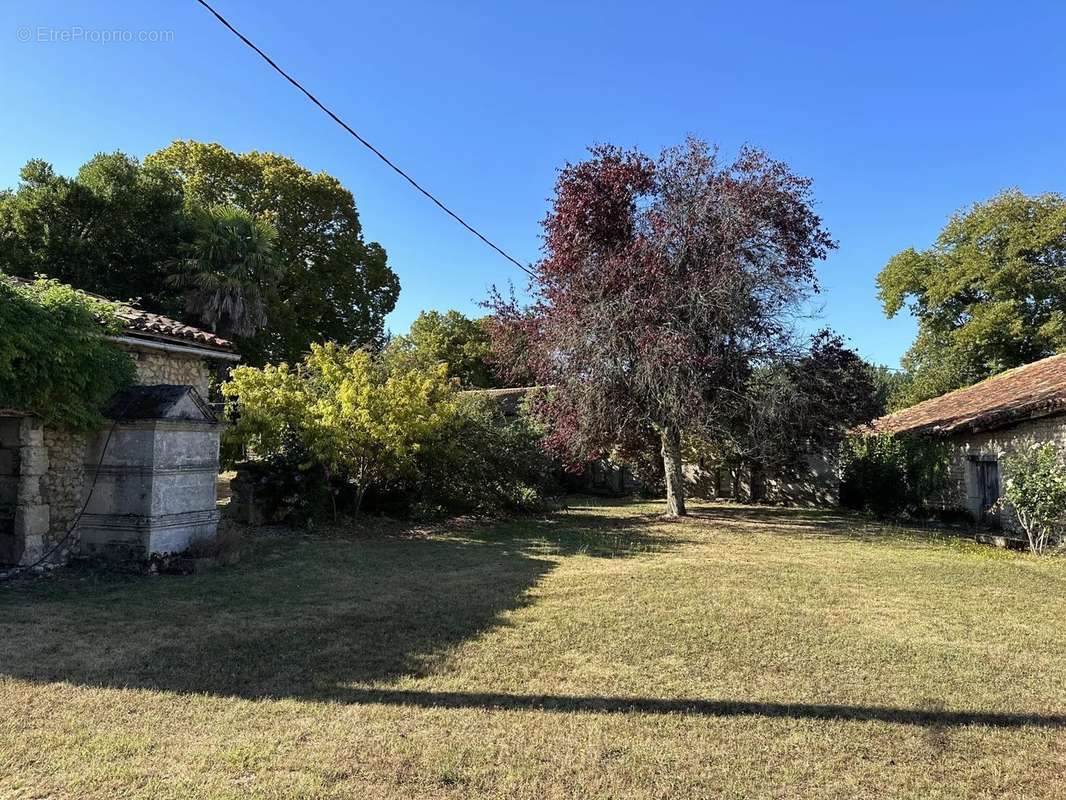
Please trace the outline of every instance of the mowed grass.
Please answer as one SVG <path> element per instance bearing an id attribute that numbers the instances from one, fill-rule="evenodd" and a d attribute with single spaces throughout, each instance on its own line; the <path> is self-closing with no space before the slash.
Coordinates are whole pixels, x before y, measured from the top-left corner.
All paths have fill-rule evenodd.
<path id="1" fill-rule="evenodd" d="M 458 524 L 420 531 L 380 523 L 371 530 L 312 535 L 253 535 L 240 566 L 192 577 L 121 577 L 78 574 L 0 586 L 0 798 L 451 798 L 796 798 L 1066 797 L 1066 559 L 1038 559 L 874 524 L 838 513 L 698 505 L 688 521 L 664 522 L 659 505 L 571 501 L 571 511 L 541 520 Z"/>

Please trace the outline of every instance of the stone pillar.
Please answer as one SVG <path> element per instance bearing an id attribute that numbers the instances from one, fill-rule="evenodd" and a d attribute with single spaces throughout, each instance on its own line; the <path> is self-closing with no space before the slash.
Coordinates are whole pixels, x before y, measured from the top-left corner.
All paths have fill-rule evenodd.
<path id="1" fill-rule="evenodd" d="M 41 480 L 49 468 L 48 452 L 44 445 L 43 428 L 39 419 L 27 417 L 22 419 L 19 476 L 19 495 L 16 509 L 14 531 L 17 540 L 21 535 L 23 543 L 23 551 L 20 564 L 30 564 L 42 557 L 45 550 L 45 541 L 50 525 L 50 508 L 42 499 L 40 488 Z"/>
<path id="2" fill-rule="evenodd" d="M 44 443 L 42 423 L 34 417 L 4 418 L 0 432 L 0 468 L 3 472 L 5 495 L 14 495 L 9 500 L 13 500 L 10 527 L 4 530 L 4 541 L 0 542 L 0 559 L 24 565 L 33 563 L 44 554 L 50 522 L 50 510 L 41 495 L 41 478 L 48 470 L 48 454 Z"/>

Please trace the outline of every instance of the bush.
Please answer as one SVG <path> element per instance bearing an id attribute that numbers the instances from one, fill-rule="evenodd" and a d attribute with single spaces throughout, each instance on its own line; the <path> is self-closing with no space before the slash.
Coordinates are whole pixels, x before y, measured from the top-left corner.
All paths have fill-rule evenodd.
<path id="1" fill-rule="evenodd" d="M 490 515 L 539 511 L 546 507 L 548 495 L 558 490 L 557 469 L 540 445 L 541 433 L 526 414 L 507 420 L 489 399 L 468 395 L 462 396 L 455 418 L 422 447 L 417 458 L 414 479 L 403 487 L 410 504 L 410 513 L 417 516 L 463 513 Z"/>
<path id="2" fill-rule="evenodd" d="M 130 357 L 106 339 L 106 335 L 118 333 L 120 329 L 113 304 L 87 296 L 55 281 L 41 279 L 27 286 L 10 283 L 0 273 L 0 407 L 10 407 L 41 417 L 48 425 L 88 431 L 104 424 L 100 410 L 115 393 L 134 382 L 135 366 Z"/>
<path id="3" fill-rule="evenodd" d="M 874 514 L 880 517 L 923 516 L 929 514 L 928 503 L 946 488 L 948 456 L 945 444 L 917 437 L 880 436 L 852 437 L 844 444 L 844 466 L 840 492 L 840 505 Z"/>
<path id="4" fill-rule="evenodd" d="M 1052 444 L 1042 444 L 1024 450 L 1005 460 L 1005 474 L 1008 476 L 1001 504 L 1011 507 L 1027 537 L 1030 549 L 1034 554 L 1042 554 L 1052 544 L 1062 541 L 1066 527 L 1066 463 L 1061 455 Z"/>
<path id="5" fill-rule="evenodd" d="M 240 411 L 235 433 L 259 456 L 256 464 L 241 466 L 242 479 L 255 482 L 256 496 L 270 498 L 268 517 L 306 524 L 324 516 L 368 510 L 415 517 L 433 517 L 456 513 L 493 514 L 541 509 L 553 484 L 553 467 L 539 446 L 539 434 L 524 416 L 508 422 L 490 400 L 457 393 L 455 383 L 446 377 L 446 366 L 422 367 L 348 348 L 331 345 L 316 348 L 298 367 L 236 368 L 222 391 Z"/>
<path id="6" fill-rule="evenodd" d="M 355 513 L 369 488 L 386 486 L 412 472 L 421 445 L 432 437 L 455 416 L 455 385 L 447 376 L 446 365 L 422 369 L 395 370 L 385 359 L 362 350 L 330 344 L 313 346 L 310 354 L 294 369 L 285 364 L 261 368 L 237 367 L 221 392 L 239 407 L 238 433 L 258 454 L 283 457 L 290 451 L 298 452 L 321 468 L 334 496 L 342 490 L 353 497 Z"/>

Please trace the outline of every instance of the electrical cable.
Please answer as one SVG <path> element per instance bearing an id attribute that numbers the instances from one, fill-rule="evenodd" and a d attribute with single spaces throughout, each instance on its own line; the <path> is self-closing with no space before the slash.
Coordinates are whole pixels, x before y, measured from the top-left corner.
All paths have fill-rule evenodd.
<path id="1" fill-rule="evenodd" d="M 307 97 L 316 106 L 364 146 L 442 210 L 480 240 L 531 277 L 536 277 L 533 271 L 503 250 L 444 204 L 351 127 L 292 76 L 278 65 L 275 61 L 237 29 L 205 0 L 196 1 L 213 15 L 219 22 L 270 65 L 273 69 Z"/>

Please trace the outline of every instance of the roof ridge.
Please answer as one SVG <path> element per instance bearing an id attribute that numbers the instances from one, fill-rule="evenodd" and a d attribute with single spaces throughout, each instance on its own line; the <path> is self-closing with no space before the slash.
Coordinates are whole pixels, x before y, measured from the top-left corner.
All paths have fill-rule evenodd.
<path id="1" fill-rule="evenodd" d="M 870 425 L 871 430 L 893 433 L 922 430 L 932 430 L 942 433 L 949 433 L 965 426 L 977 426 L 984 422 L 1009 423 L 1020 414 L 1043 408 L 1045 413 L 1053 413 L 1066 402 L 1066 352 L 1061 352 L 1002 371 L 975 383 L 929 399 L 874 420 Z M 1034 373 L 1034 379 L 1026 381 L 1026 373 Z M 1055 369 L 1061 361 L 1062 370 Z"/>

